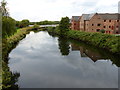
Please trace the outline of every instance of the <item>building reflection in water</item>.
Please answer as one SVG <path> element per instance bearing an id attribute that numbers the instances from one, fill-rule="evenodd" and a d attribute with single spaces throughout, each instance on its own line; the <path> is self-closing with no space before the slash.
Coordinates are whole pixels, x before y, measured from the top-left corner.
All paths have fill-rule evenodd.
<path id="1" fill-rule="evenodd" d="M 81 57 L 87 57 L 92 58 L 90 59 L 94 62 L 96 62 L 97 60 L 108 59 L 108 58 L 102 56 L 100 53 L 96 52 L 93 51 L 84 47 L 73 44 L 71 44 L 71 47 L 72 51 L 80 51 Z"/>

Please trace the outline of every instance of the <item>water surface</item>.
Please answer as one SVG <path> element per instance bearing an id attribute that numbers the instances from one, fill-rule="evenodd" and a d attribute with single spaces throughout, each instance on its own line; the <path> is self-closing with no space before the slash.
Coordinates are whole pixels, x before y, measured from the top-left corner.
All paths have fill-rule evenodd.
<path id="1" fill-rule="evenodd" d="M 104 52 L 106 51 L 99 51 L 95 48 L 92 48 L 88 45 L 82 44 L 82 42 L 78 42 L 73 40 L 69 40 L 61 37 L 55 37 L 51 36 L 46 32 L 40 32 L 36 33 L 32 32 L 26 36 L 26 38 L 21 41 L 20 42 L 16 48 L 12 50 L 12 51 L 9 55 L 10 58 L 9 63 L 10 70 L 13 72 L 18 72 L 21 74 L 17 83 L 20 87 L 21 88 L 118 88 L 118 65 L 114 64 L 112 60 L 111 55 L 105 55 Z"/>

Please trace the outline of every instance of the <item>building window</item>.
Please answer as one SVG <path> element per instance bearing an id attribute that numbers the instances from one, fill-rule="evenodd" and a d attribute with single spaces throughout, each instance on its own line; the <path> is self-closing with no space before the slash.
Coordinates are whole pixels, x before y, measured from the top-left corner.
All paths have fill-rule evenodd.
<path id="1" fill-rule="evenodd" d="M 94 26 L 94 24 L 91 25 Z"/>
<path id="2" fill-rule="evenodd" d="M 111 20 L 108 21 L 111 22 Z"/>
<path id="3" fill-rule="evenodd" d="M 99 29 L 95 30 L 98 32 L 101 30 Z"/>
<path id="4" fill-rule="evenodd" d="M 106 28 L 106 26 L 103 27 Z"/>
<path id="5" fill-rule="evenodd" d="M 98 26 L 102 25 L 100 24 L 96 25 Z"/>
<path id="6" fill-rule="evenodd" d="M 111 28 L 111 26 L 108 27 Z"/>
<path id="7" fill-rule="evenodd" d="M 116 34 L 119 34 L 118 30 L 117 32 L 116 30 Z"/>
<path id="8" fill-rule="evenodd" d="M 106 22 L 106 20 L 103 21 Z"/>

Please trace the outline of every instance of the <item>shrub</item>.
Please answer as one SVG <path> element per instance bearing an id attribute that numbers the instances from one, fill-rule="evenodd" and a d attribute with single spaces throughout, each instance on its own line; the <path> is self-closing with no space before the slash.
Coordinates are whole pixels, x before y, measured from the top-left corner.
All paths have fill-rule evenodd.
<path id="1" fill-rule="evenodd" d="M 120 45 L 120 36 L 111 35 L 100 33 L 95 33 L 87 32 L 79 31 L 69 30 L 67 34 L 68 35 L 62 35 L 65 37 L 71 38 L 77 40 L 82 41 L 88 44 L 101 48 L 103 48 L 113 53 L 120 54 L 120 47 L 119 49 Z M 56 34 L 60 35 L 60 34 L 59 30 L 56 30 L 52 31 L 52 33 L 56 33 Z"/>
<path id="2" fill-rule="evenodd" d="M 29 20 L 25 19 L 20 22 L 19 23 L 19 28 L 21 28 L 29 26 Z"/>
<path id="3" fill-rule="evenodd" d="M 103 29 L 99 31 L 102 33 L 105 33 L 105 30 Z"/>
<path id="4" fill-rule="evenodd" d="M 13 18 L 4 16 L 3 18 L 2 16 L 2 37 L 5 38 L 8 36 L 9 36 L 13 35 L 16 31 L 16 23 L 14 19 Z"/>
<path id="5" fill-rule="evenodd" d="M 39 25 L 35 24 L 34 25 L 32 28 L 32 30 L 37 30 L 41 27 Z"/>

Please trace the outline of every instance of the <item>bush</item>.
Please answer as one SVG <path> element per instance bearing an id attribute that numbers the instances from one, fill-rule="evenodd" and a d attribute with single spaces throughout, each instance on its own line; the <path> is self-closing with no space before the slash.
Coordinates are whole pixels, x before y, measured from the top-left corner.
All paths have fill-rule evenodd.
<path id="1" fill-rule="evenodd" d="M 19 28 L 21 28 L 29 26 L 29 20 L 25 19 L 20 22 L 19 23 Z"/>
<path id="2" fill-rule="evenodd" d="M 4 16 L 3 18 L 2 16 L 2 37 L 5 38 L 12 35 L 16 32 L 16 23 L 14 19 L 13 18 Z"/>
<path id="3" fill-rule="evenodd" d="M 37 30 L 41 27 L 39 25 L 35 24 L 34 25 L 32 28 L 32 30 Z"/>
<path id="4" fill-rule="evenodd" d="M 120 54 L 120 47 L 119 49 L 120 45 L 120 41 L 119 43 L 120 39 L 120 36 L 108 35 L 109 34 L 97 33 L 85 32 L 79 31 L 69 30 L 67 34 L 68 35 L 63 35 L 66 37 L 81 41 L 82 41 L 88 44 L 101 48 L 103 48 L 113 53 Z M 59 30 L 56 30 L 52 31 L 52 33 L 56 33 L 56 34 L 60 35 L 60 34 Z M 51 32 L 50 30 L 49 32 Z"/>
<path id="5" fill-rule="evenodd" d="M 99 31 L 102 33 L 105 33 L 105 30 L 103 29 Z"/>

